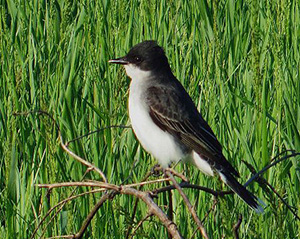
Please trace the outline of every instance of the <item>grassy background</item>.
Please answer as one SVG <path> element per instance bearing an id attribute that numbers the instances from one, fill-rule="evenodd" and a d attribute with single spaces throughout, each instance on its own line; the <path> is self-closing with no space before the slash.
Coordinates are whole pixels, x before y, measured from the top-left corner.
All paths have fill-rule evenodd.
<path id="1" fill-rule="evenodd" d="M 0 238 L 29 238 L 37 225 L 48 209 L 69 195 L 72 188 L 56 189 L 48 196 L 46 189 L 38 189 L 35 184 L 80 180 L 86 169 L 67 155 L 59 146 L 56 131 L 50 119 L 34 114 L 21 117 L 11 116 L 15 112 L 23 112 L 42 109 L 47 111 L 58 121 L 66 141 L 93 130 L 114 124 L 128 124 L 127 101 L 129 80 L 120 67 L 107 64 L 108 59 L 123 55 L 135 44 L 147 39 L 155 39 L 165 50 L 174 73 L 184 85 L 205 118 L 211 126 L 224 147 L 224 153 L 241 174 L 240 182 L 244 182 L 252 176 L 242 159 L 258 170 L 269 164 L 272 157 L 286 149 L 300 149 L 300 15 L 299 1 L 216 0 L 168 1 L 143 0 L 119 1 L 78 1 L 62 0 L 44 1 L 0 0 L 0 183 Z M 235 196 L 225 196 L 205 221 L 204 225 L 211 238 L 233 238 L 232 226 L 237 220 L 239 212 L 244 216 L 240 231 L 241 238 L 299 238 L 300 224 L 275 196 L 254 183 L 248 187 L 268 205 L 263 215 L 257 215 Z M 70 146 L 74 151 L 102 169 L 111 183 L 139 182 L 154 164 L 155 160 L 141 149 L 130 129 L 108 129 L 76 142 Z M 117 196 L 114 200 L 106 203 L 99 211 L 85 234 L 86 238 L 123 238 L 127 228 L 144 217 L 147 209 L 143 203 L 139 203 L 136 217 L 133 223 L 129 216 L 133 210 L 134 198 L 129 196 Z M 66 205 L 49 225 L 45 237 L 76 233 L 86 216 L 101 195 L 96 194 L 80 198 Z M 269 170 L 263 177 L 293 206 L 299 209 L 300 176 L 299 157 L 284 162 Z M 174 203 L 174 219 L 185 238 L 191 238 L 196 226 L 176 191 L 173 195 Z M 155 217 L 144 223 L 134 238 L 167 238 L 166 230 Z M 192 183 L 217 189 L 226 188 L 216 179 L 208 178 L 191 166 L 180 165 L 175 169 L 185 170 Z M 202 219 L 213 203 L 212 197 L 205 193 L 192 190 L 185 190 L 192 203 L 196 205 L 198 215 Z M 167 195 L 160 195 L 156 201 L 160 206 L 167 205 Z M 89 173 L 85 179 L 100 179 L 93 173 Z M 85 188 L 79 188 L 76 193 L 85 192 Z"/>

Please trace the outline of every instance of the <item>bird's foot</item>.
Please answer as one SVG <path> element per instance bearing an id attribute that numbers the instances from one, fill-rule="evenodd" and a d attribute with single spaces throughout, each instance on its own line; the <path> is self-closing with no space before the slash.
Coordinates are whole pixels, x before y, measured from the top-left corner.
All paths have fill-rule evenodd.
<path id="1" fill-rule="evenodd" d="M 161 176 L 164 170 L 159 164 L 154 165 L 151 169 L 151 172 L 153 176 L 157 177 Z"/>

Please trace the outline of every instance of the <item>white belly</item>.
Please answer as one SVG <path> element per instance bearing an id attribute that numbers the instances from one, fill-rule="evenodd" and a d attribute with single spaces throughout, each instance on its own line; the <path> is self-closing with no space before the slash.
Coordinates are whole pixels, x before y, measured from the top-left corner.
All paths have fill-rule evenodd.
<path id="1" fill-rule="evenodd" d="M 184 157 L 183 153 L 179 146 L 175 142 L 172 136 L 159 128 L 152 120 L 150 116 L 148 106 L 144 102 L 145 99 L 142 99 L 142 92 L 139 90 L 142 88 L 137 85 L 144 83 L 138 80 L 132 80 L 130 87 L 129 102 L 129 113 L 131 124 L 136 136 L 145 150 L 154 156 L 162 167 L 167 167 L 171 162 L 179 160 Z"/>
<path id="2" fill-rule="evenodd" d="M 129 64 L 130 65 L 125 65 L 126 73 L 132 80 L 130 85 L 129 104 L 129 113 L 131 124 L 136 136 L 145 150 L 154 156 L 158 161 L 162 167 L 167 167 L 172 162 L 182 159 L 190 160 L 194 164 L 202 171 L 206 174 L 212 176 L 213 172 L 209 164 L 193 151 L 190 155 L 184 155 L 180 147 L 175 142 L 174 138 L 169 134 L 160 129 L 152 120 L 149 114 L 149 109 L 145 102 L 145 97 L 143 94 L 150 76 L 150 72 L 140 70 Z"/>

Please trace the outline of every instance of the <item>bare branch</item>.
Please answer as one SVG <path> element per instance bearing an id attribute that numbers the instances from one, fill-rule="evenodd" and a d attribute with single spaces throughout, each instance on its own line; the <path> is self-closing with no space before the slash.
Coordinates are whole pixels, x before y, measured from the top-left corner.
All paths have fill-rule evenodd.
<path id="1" fill-rule="evenodd" d="M 141 220 L 140 220 L 136 227 L 132 233 L 131 239 L 135 234 L 136 232 L 143 223 L 144 222 L 150 217 L 154 215 L 149 213 Z"/>
<path id="2" fill-rule="evenodd" d="M 203 219 L 202 220 L 201 219 L 202 225 L 207 217 L 208 219 L 209 214 L 214 210 L 216 206 L 218 201 L 217 199 L 218 198 L 214 196 L 213 204 L 212 205 L 208 211 L 206 213 Z M 191 237 L 191 239 L 194 238 L 194 237 L 196 234 L 198 230 L 198 227 L 193 233 Z"/>
<path id="3" fill-rule="evenodd" d="M 35 235 L 37 232 L 37 231 L 46 219 L 56 207 L 60 206 L 60 207 L 53 216 L 52 216 L 42 232 L 42 234 L 43 236 L 45 232 L 47 228 L 47 227 L 54 218 L 54 217 L 58 215 L 58 214 L 62 209 L 67 202 L 68 200 L 64 200 L 64 202 L 57 204 L 51 211 L 51 208 L 41 220 L 38 225 L 35 229 L 30 238 L 32 239 Z M 68 198 L 70 199 L 75 192 L 76 189 L 77 188 L 73 189 L 69 197 Z M 82 181 L 86 175 L 86 174 L 90 171 L 86 170 L 82 177 Z M 52 190 L 47 190 L 50 191 Z"/>
<path id="4" fill-rule="evenodd" d="M 117 191 L 119 190 L 119 186 L 115 186 L 117 185 L 102 182 L 98 182 L 94 181 L 95 182 L 68 182 L 49 184 L 37 184 L 38 187 L 43 188 L 54 189 L 52 188 L 65 187 L 81 186 L 92 187 L 99 187 L 107 189 L 109 189 Z"/>
<path id="5" fill-rule="evenodd" d="M 136 214 L 138 204 L 139 200 L 139 198 L 136 198 L 133 210 L 131 217 L 131 222 L 133 222 Z M 128 239 L 133 226 L 133 224 L 130 224 L 127 230 L 126 234 L 125 239 Z M 141 182 L 145 182 L 153 173 L 152 169 L 150 172 L 148 172 L 142 180 Z M 141 190 L 143 186 L 142 184 L 140 187 L 139 185 L 139 190 Z"/>
<path id="6" fill-rule="evenodd" d="M 163 179 L 158 179 L 154 180 L 146 181 L 139 183 L 130 184 L 126 185 L 123 185 L 123 187 L 132 187 L 143 186 L 148 184 L 152 184 L 162 182 L 170 181 L 170 178 L 161 178 Z"/>
<path id="7" fill-rule="evenodd" d="M 192 206 L 189 200 L 182 190 L 182 189 L 176 181 L 171 172 L 167 171 L 166 172 L 166 173 L 170 178 L 176 188 L 179 192 L 188 208 L 192 215 L 198 227 L 198 228 L 201 232 L 202 236 L 206 239 L 208 239 L 209 238 L 206 232 L 206 231 L 203 226 L 197 215 L 195 210 Z"/>
<path id="8" fill-rule="evenodd" d="M 233 192 L 231 191 L 216 191 L 209 188 L 203 187 L 195 184 L 191 184 L 187 182 L 183 182 L 178 185 L 182 188 L 188 188 L 200 190 L 211 194 L 217 197 L 220 196 L 228 195 L 229 194 L 233 194 Z M 168 186 L 156 189 L 152 191 L 153 194 L 157 194 L 169 191 L 176 189 L 177 188 L 173 185 L 169 185 L 171 186 Z"/>
<path id="9" fill-rule="evenodd" d="M 244 185 L 246 187 L 254 180 L 258 178 L 259 176 L 260 175 L 267 171 L 270 168 L 274 166 L 280 162 L 281 162 L 291 157 L 293 157 L 299 155 L 300 155 L 300 153 L 298 152 L 292 151 L 293 153 L 289 155 L 285 156 L 281 158 L 280 158 L 272 163 L 268 165 L 261 170 L 259 171 L 248 180 Z M 276 156 L 275 155 L 274 159 L 280 156 L 282 154 L 280 154 Z"/>
<path id="10" fill-rule="evenodd" d="M 188 179 L 182 174 L 176 171 L 172 168 L 167 168 L 164 170 L 171 172 L 172 174 L 173 175 L 178 177 L 182 179 L 183 181 L 188 182 Z"/>
<path id="11" fill-rule="evenodd" d="M 174 239 L 182 239 L 183 237 L 181 236 L 179 231 L 176 225 L 173 221 L 169 220 L 167 216 L 158 206 L 152 199 L 149 194 L 149 193 L 136 190 L 137 189 L 129 188 L 124 188 L 119 192 L 123 194 L 133 195 L 144 201 L 147 204 L 149 212 L 147 213 L 157 216 L 162 223 L 167 229 Z"/>
<path id="12" fill-rule="evenodd" d="M 296 212 L 284 199 L 276 190 L 273 186 L 264 179 L 263 176 L 261 176 L 259 175 L 256 180 L 263 188 L 264 185 L 268 185 L 266 186 L 269 187 L 286 206 L 291 212 L 295 217 L 296 219 L 300 221 L 300 217 L 298 216 Z M 255 174 L 256 172 L 254 168 L 246 162 L 243 161 L 249 169 L 251 172 Z"/>
<path id="13" fill-rule="evenodd" d="M 235 239 L 239 239 L 239 235 L 238 233 L 240 226 L 242 222 L 242 214 L 239 214 L 239 217 L 237 223 L 233 226 L 233 230 Z"/>
<path id="14" fill-rule="evenodd" d="M 108 126 L 92 131 L 86 134 L 82 135 L 67 142 L 66 143 L 65 145 L 68 147 L 70 143 L 74 142 L 78 140 L 93 134 L 96 133 L 100 132 L 107 129 L 116 128 L 131 128 L 131 126 L 121 125 L 112 125 Z"/>
<path id="15" fill-rule="evenodd" d="M 103 204 L 105 202 L 109 199 L 113 199 L 118 193 L 119 192 L 114 191 L 113 192 L 107 193 L 103 195 L 99 201 L 94 207 L 87 217 L 86 218 L 81 227 L 78 233 L 76 233 L 74 238 L 78 239 L 82 238 L 84 233 L 86 230 L 86 229 L 90 223 L 92 219 L 99 209 Z"/>
<path id="16" fill-rule="evenodd" d="M 88 167 L 88 169 L 95 171 L 100 174 L 100 175 L 104 181 L 105 182 L 107 182 L 106 176 L 104 174 L 101 170 L 91 163 L 90 163 L 79 156 L 77 155 L 73 152 L 64 144 L 62 136 L 59 130 L 59 135 L 61 146 L 66 152 L 79 162 L 87 167 Z"/>

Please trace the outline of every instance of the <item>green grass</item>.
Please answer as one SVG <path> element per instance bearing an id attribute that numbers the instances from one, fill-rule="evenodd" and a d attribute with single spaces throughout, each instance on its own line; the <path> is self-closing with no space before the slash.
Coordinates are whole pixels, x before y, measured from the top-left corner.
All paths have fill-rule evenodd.
<path id="1" fill-rule="evenodd" d="M 202 0 L 176 1 L 133 0 L 129 1 L 72 1 L 66 0 L 42 1 L 0 0 L 0 157 L 0 238 L 29 238 L 37 225 L 48 209 L 69 195 L 73 189 L 67 188 L 53 190 L 49 196 L 46 190 L 37 188 L 35 184 L 81 180 L 86 168 L 73 160 L 60 148 L 55 127 L 47 117 L 32 114 L 14 117 L 13 112 L 24 112 L 42 109 L 48 111 L 59 123 L 66 141 L 93 130 L 110 125 L 128 124 L 127 103 L 129 81 L 121 67 L 109 65 L 107 61 L 112 58 L 124 55 L 133 45 L 147 39 L 155 39 L 165 50 L 174 73 L 183 84 L 224 147 L 224 153 L 241 174 L 240 182 L 244 182 L 251 177 L 250 170 L 241 162 L 242 158 L 258 170 L 269 164 L 272 157 L 286 149 L 300 150 L 300 10 L 299 1 L 206 1 Z M 263 215 L 257 215 L 235 196 L 227 196 L 220 200 L 214 212 L 205 220 L 204 225 L 211 238 L 233 238 L 232 227 L 241 212 L 243 218 L 239 238 L 299 238 L 300 224 L 274 194 L 269 194 L 255 183 L 248 187 L 268 205 Z M 126 179 L 128 183 L 139 182 L 155 163 L 154 159 L 142 150 L 130 129 L 108 129 L 73 143 L 71 149 L 103 170 L 111 183 L 119 184 Z M 94 218 L 84 238 L 123 238 L 129 225 L 135 199 L 131 196 L 119 195 L 112 201 L 107 201 Z M 299 157 L 285 161 L 270 169 L 263 176 L 295 209 L 300 209 L 300 166 Z M 44 236 L 48 237 L 74 233 L 78 231 L 84 219 L 101 195 L 97 194 L 83 197 L 68 203 L 49 225 Z M 174 219 L 185 238 L 190 238 L 196 228 L 178 193 L 174 192 Z M 166 230 L 155 217 L 143 224 L 134 238 L 167 238 Z M 208 178 L 191 166 L 179 165 L 176 169 L 185 171 L 191 182 L 219 190 L 223 187 L 217 179 Z M 202 219 L 213 203 L 212 197 L 205 193 L 188 189 L 185 191 Z M 134 224 L 144 217 L 147 211 L 145 204 L 139 203 Z M 156 201 L 160 206 L 167 205 L 167 195 L 160 195 Z M 101 180 L 96 174 L 90 172 L 85 179 Z M 83 192 L 88 189 L 80 188 L 75 193 Z M 195 238 L 201 237 L 199 232 Z"/>

